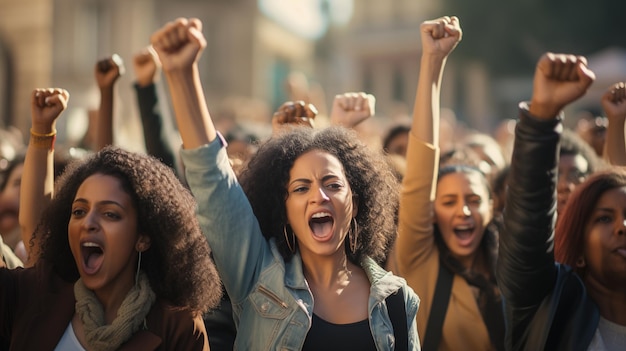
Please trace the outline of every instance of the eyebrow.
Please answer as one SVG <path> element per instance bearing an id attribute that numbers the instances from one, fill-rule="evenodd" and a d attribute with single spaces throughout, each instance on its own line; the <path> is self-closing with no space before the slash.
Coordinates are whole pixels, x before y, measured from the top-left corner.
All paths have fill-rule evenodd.
<path id="1" fill-rule="evenodd" d="M 310 183 L 314 182 L 309 179 L 303 178 L 298 178 L 289 183 L 289 186 L 297 182 L 302 182 L 308 184 L 312 184 Z M 339 179 L 340 177 L 336 175 L 332 174 L 329 174 L 324 176 L 320 179 L 324 182 L 330 179 Z"/>
<path id="2" fill-rule="evenodd" d="M 119 207 L 125 210 L 126 208 L 121 204 L 115 201 L 111 200 L 104 200 L 96 203 L 98 205 L 114 205 Z M 74 200 L 73 203 L 82 203 L 87 204 L 90 202 L 83 198 L 78 198 Z"/>

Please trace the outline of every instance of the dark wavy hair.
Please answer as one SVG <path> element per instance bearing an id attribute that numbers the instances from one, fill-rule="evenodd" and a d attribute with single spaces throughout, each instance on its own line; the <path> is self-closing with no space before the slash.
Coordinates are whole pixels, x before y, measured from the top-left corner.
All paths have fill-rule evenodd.
<path id="1" fill-rule="evenodd" d="M 591 174 L 595 172 L 606 168 L 607 166 L 605 162 L 597 155 L 595 151 L 588 143 L 572 130 L 567 128 L 563 130 L 561 137 L 559 153 L 561 155 L 581 155 L 588 163 L 588 174 Z"/>
<path id="2" fill-rule="evenodd" d="M 35 233 L 35 237 L 41 238 L 41 258 L 49 263 L 62 278 L 70 282 L 76 281 L 80 276 L 70 248 L 68 238 L 68 224 L 70 219 L 72 204 L 78 189 L 85 179 L 94 174 L 104 174 L 119 179 L 123 188 L 130 196 L 137 211 L 138 232 L 150 237 L 151 245 L 142 256 L 141 267 L 148 277 L 151 287 L 157 296 L 180 308 L 196 312 L 204 312 L 218 305 L 222 293 L 219 277 L 210 255 L 210 248 L 202 233 L 195 215 L 196 202 L 192 195 L 181 183 L 170 168 L 152 156 L 126 151 L 117 147 L 109 146 L 83 160 L 70 163 L 55 184 L 55 196 L 44 212 Z"/>
<path id="3" fill-rule="evenodd" d="M 290 170 L 298 157 L 311 150 L 320 150 L 335 156 L 343 166 L 347 180 L 353 193 L 358 199 L 358 211 L 356 219 L 359 228 L 356 253 L 352 253 L 349 248 L 349 240 L 345 240 L 345 250 L 348 257 L 353 263 L 359 264 L 364 256 L 369 256 L 382 265 L 397 234 L 397 228 L 394 220 L 398 205 L 398 183 L 388 163 L 381 152 L 374 152 L 359 140 L 353 131 L 339 127 L 332 127 L 320 130 L 299 127 L 272 138 L 262 144 L 240 176 L 240 182 L 250 202 L 264 235 L 267 239 L 274 238 L 283 257 L 287 261 L 294 257 L 285 240 L 284 229 L 287 222 L 285 203 Z"/>
<path id="4" fill-rule="evenodd" d="M 570 197 L 562 213 L 559 214 L 557 224 L 555 230 L 555 247 L 554 251 L 556 261 L 571 266 L 580 274 L 585 272 L 576 266 L 576 262 L 583 254 L 584 246 L 585 228 L 591 217 L 598 201 L 603 194 L 610 190 L 626 186 L 626 171 L 620 168 L 615 167 L 608 170 L 599 171 L 592 175 L 588 178 L 576 188 Z"/>

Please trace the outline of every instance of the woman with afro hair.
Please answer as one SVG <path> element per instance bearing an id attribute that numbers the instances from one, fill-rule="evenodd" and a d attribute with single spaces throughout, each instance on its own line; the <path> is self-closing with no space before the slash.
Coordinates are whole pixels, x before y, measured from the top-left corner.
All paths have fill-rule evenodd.
<path id="1" fill-rule="evenodd" d="M 152 35 L 152 43 L 160 58 L 167 80 L 184 147 L 182 154 L 188 183 L 198 202 L 197 216 L 213 250 L 215 262 L 232 303 L 237 332 L 234 349 L 245 350 L 386 350 L 419 350 L 415 320 L 418 298 L 402 278 L 394 276 L 380 267 L 395 235 L 394 213 L 397 207 L 397 182 L 382 154 L 373 154 L 357 139 L 355 134 L 339 127 L 321 130 L 310 128 L 304 120 L 313 117 L 296 105 L 275 117 L 289 124 L 303 124 L 282 131 L 260 146 L 241 174 L 239 183 L 229 163 L 224 142 L 215 129 L 203 96 L 198 67 L 199 55 L 206 45 L 199 19 L 180 19 L 167 24 Z M 371 101 L 364 92 L 338 96 L 335 100 L 345 113 L 356 115 L 371 113 Z"/>
<path id="2" fill-rule="evenodd" d="M 153 157 L 108 146 L 84 159 L 70 164 L 52 189 L 52 161 L 56 119 L 66 106 L 69 94 L 63 89 L 38 89 L 33 92 L 31 137 L 26 157 L 22 182 L 21 222 L 27 228 L 34 218 L 40 218 L 29 246 L 31 268 L 10 270 L 0 268 L 0 339 L 8 341 L 10 350 L 60 349 L 69 350 L 209 350 L 208 342 L 201 314 L 218 304 L 221 294 L 219 278 L 210 256 L 210 250 L 194 215 L 196 203 L 190 192 L 183 187 L 170 168 Z"/>

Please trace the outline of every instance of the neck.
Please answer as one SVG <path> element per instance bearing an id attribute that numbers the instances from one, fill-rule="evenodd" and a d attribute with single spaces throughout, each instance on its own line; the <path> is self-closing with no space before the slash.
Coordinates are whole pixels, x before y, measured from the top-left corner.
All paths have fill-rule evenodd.
<path id="1" fill-rule="evenodd" d="M 457 260 L 465 269 L 469 271 L 476 270 L 479 265 L 480 267 L 480 260 L 477 259 L 478 255 L 478 253 L 480 249 L 478 249 L 470 255 L 466 256 L 458 256 L 450 252 L 451 253 L 453 258 Z"/>
<path id="2" fill-rule="evenodd" d="M 624 326 L 626 326 L 626 285 L 623 283 L 616 287 L 609 287 L 595 279 L 589 274 L 587 274 L 584 281 L 589 294 L 598 307 L 602 317 L 614 323 Z"/>
<path id="3" fill-rule="evenodd" d="M 106 324 L 111 324 L 117 316 L 118 311 L 124 300 L 134 284 L 134 278 L 132 281 L 128 281 L 123 284 L 116 284 L 111 286 L 107 286 L 93 291 L 98 300 L 101 304 L 103 309 L 105 321 Z"/>
<path id="4" fill-rule="evenodd" d="M 337 255 L 323 257 L 319 256 L 311 257 L 312 255 L 302 255 L 305 277 L 309 285 L 321 289 L 333 289 L 340 288 L 349 282 L 352 276 L 353 272 L 357 267 L 347 259 L 347 255 L 343 251 L 339 251 Z"/>

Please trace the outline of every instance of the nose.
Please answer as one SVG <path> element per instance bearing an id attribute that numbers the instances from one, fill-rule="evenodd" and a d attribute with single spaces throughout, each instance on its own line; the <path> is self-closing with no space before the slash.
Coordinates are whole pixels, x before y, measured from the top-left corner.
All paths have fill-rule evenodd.
<path id="1" fill-rule="evenodd" d="M 461 205 L 461 212 L 462 216 L 467 217 L 471 215 L 471 212 L 469 206 L 468 207 L 467 203 L 463 202 Z"/>
<path id="2" fill-rule="evenodd" d="M 327 194 L 325 193 L 323 188 L 321 187 L 319 187 L 316 192 L 315 190 L 313 193 L 314 195 L 312 201 L 320 203 L 324 202 L 329 201 L 329 198 Z"/>
<path id="3" fill-rule="evenodd" d="M 626 218 L 621 221 L 618 221 L 618 225 L 617 232 L 618 235 L 624 235 L 626 232 Z"/>
<path id="4" fill-rule="evenodd" d="M 557 180 L 557 191 L 562 192 L 572 192 L 575 186 L 575 183 L 571 181 L 563 174 L 559 174 Z"/>
<path id="5" fill-rule="evenodd" d="M 84 229 L 89 232 L 95 231 L 98 227 L 98 225 L 95 214 L 94 212 L 88 212 L 83 219 L 83 224 L 82 222 L 83 229 Z"/>

